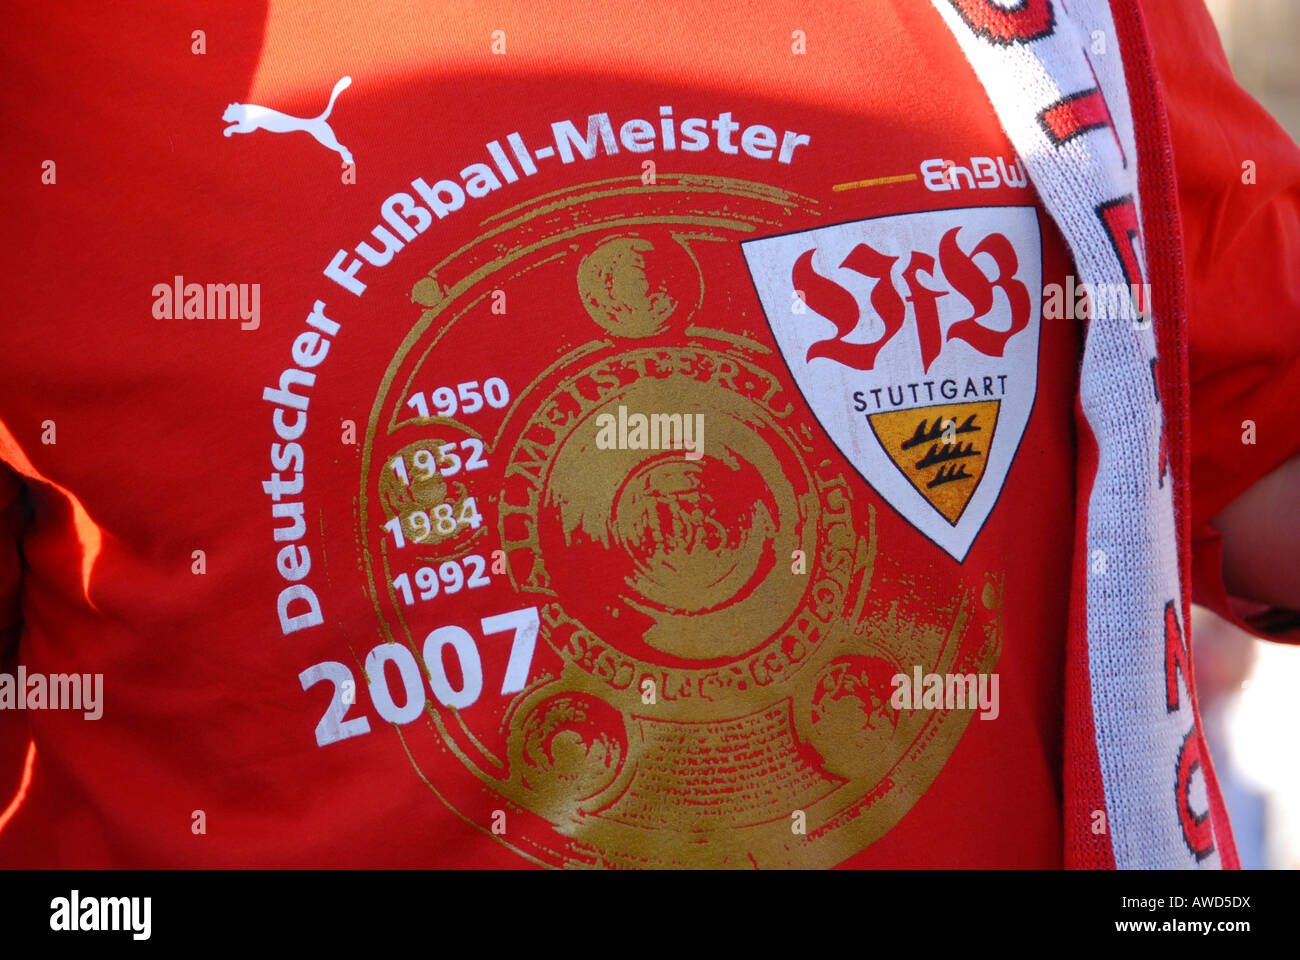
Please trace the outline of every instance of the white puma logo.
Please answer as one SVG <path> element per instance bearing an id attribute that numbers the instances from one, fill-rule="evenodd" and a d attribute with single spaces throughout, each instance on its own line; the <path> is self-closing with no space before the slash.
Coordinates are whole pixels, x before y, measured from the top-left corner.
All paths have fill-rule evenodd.
<path id="1" fill-rule="evenodd" d="M 233 124 L 222 131 L 227 138 L 234 133 L 250 133 L 258 129 L 263 129 L 277 133 L 299 131 L 307 132 L 323 145 L 339 153 L 345 166 L 354 162 L 351 152 L 339 143 L 327 121 L 337 96 L 352 83 L 351 76 L 344 76 L 335 84 L 324 112 L 316 118 L 299 118 L 261 106 L 231 103 L 223 114 L 222 119 Z"/>

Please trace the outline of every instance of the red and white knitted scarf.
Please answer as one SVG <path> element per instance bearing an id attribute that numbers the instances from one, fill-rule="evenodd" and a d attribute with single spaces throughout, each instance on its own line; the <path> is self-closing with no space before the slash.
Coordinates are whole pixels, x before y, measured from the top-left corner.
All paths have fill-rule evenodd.
<path id="1" fill-rule="evenodd" d="M 1236 852 L 1195 706 L 1188 648 L 1189 599 L 1188 384 L 1181 235 L 1171 148 L 1156 71 L 1137 0 L 932 0 L 980 78 L 1006 132 L 1071 250 L 1079 280 L 1096 290 L 1149 283 L 1151 303 L 1125 304 L 1088 322 L 1075 415 L 1078 429 L 1077 516 L 1066 683 L 1064 815 L 1067 866 L 1133 868 L 1238 867 Z"/>

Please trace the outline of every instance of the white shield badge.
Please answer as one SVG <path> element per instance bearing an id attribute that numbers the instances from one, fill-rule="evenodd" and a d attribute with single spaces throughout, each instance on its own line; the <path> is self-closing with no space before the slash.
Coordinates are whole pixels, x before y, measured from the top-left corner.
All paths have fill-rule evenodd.
<path id="1" fill-rule="evenodd" d="M 996 503 L 1033 408 L 1036 391 L 1041 310 L 1041 240 L 1034 207 L 974 207 L 887 216 L 742 242 L 747 265 L 776 341 L 807 403 L 834 443 L 878 494 L 934 543 L 962 562 Z"/>

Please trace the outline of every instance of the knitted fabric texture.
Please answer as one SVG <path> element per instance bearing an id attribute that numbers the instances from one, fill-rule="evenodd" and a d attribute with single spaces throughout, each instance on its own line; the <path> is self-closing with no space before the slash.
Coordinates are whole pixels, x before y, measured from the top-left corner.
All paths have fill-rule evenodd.
<path id="1" fill-rule="evenodd" d="M 1181 245 L 1167 129 L 1140 11 L 1132 0 L 1088 0 L 932 0 L 977 74 L 1006 132 L 1073 255 L 1078 279 L 1091 293 L 1078 399 L 1078 517 L 1067 656 L 1064 819 L 1067 866 L 1132 868 L 1237 867 L 1235 850 L 1197 715 L 1188 646 L 1186 491 L 1186 341 L 1183 335 Z"/>

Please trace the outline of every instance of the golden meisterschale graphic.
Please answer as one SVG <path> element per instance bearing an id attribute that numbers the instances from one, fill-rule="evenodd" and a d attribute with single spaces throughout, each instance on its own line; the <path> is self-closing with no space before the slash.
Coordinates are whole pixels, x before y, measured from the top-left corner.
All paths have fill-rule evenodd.
<path id="1" fill-rule="evenodd" d="M 958 591 L 930 588 L 923 571 L 899 569 L 877 532 L 876 499 L 826 438 L 785 368 L 744 270 L 738 241 L 817 222 L 817 202 L 767 185 L 729 179 L 661 175 L 653 186 L 634 178 L 595 182 L 535 199 L 485 221 L 476 240 L 433 266 L 412 288 L 417 315 L 375 398 L 364 448 L 357 538 L 381 635 L 420 654 L 428 631 L 453 623 L 478 636 L 478 617 L 535 605 L 542 625 L 525 689 L 499 695 L 509 644 L 504 636 L 481 641 L 483 694 L 459 711 L 430 698 L 425 717 L 396 730 L 423 783 L 457 814 L 532 861 L 555 866 L 807 867 L 836 865 L 892 829 L 933 781 L 966 727 L 968 711 L 896 711 L 890 703 L 894 673 L 989 672 L 1000 652 L 1000 580 L 978 573 Z M 616 416 L 631 413 L 702 416 L 702 447 L 694 458 L 681 449 L 612 449 L 597 443 L 602 415 Z M 505 566 L 481 592 L 406 604 L 392 584 L 403 572 L 502 550 Z M 486 467 L 449 476 L 398 477 L 393 461 L 469 440 L 481 443 Z M 429 404 L 434 389 L 493 377 L 508 385 L 508 404 L 443 416 Z M 457 510 L 472 496 L 484 522 L 431 529 L 428 518 L 444 503 Z M 489 832 L 493 809 L 510 817 L 504 835 Z M 396 517 L 408 544 L 400 549 L 386 526 Z M 791 832 L 796 809 L 806 816 L 806 835 Z"/>

